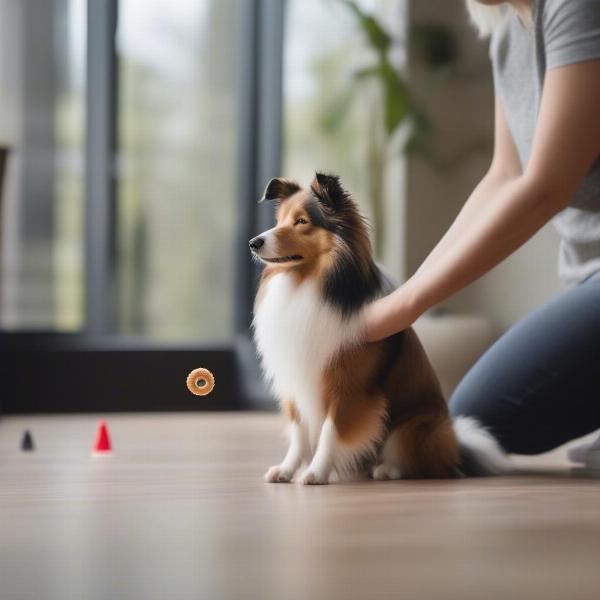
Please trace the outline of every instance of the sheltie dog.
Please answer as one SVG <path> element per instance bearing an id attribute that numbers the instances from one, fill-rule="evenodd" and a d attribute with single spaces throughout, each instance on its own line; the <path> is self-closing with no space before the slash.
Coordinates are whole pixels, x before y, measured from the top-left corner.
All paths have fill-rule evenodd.
<path id="1" fill-rule="evenodd" d="M 452 422 L 437 378 L 412 327 L 374 344 L 363 342 L 362 306 L 394 290 L 394 286 L 374 263 L 367 224 L 349 193 L 343 188 L 338 177 L 317 173 L 309 189 L 280 177 L 270 181 L 261 200 L 276 201 L 276 225 L 249 241 L 253 255 L 265 265 L 255 302 L 253 328 L 263 370 L 289 422 L 289 448 L 282 462 L 265 472 L 267 482 L 290 482 L 302 465 L 306 465 L 298 480 L 305 484 L 327 484 L 332 476 L 345 480 L 370 476 L 376 480 L 406 478 L 450 478 L 468 474 L 491 474 L 505 470 L 508 461 L 494 439 L 472 419 L 462 417 Z"/>

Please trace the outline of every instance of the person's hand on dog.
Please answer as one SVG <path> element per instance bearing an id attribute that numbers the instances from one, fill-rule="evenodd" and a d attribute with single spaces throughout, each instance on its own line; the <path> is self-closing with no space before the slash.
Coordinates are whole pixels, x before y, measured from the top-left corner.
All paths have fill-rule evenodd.
<path id="1" fill-rule="evenodd" d="M 365 306 L 362 311 L 363 327 L 363 339 L 368 342 L 375 342 L 390 336 L 411 326 L 421 314 L 412 286 L 407 282 L 392 293 Z"/>

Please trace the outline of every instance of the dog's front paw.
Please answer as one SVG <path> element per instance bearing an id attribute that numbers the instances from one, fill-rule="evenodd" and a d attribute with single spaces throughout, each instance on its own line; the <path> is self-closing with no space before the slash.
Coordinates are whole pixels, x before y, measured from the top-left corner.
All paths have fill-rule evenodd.
<path id="1" fill-rule="evenodd" d="M 269 468 L 267 472 L 265 473 L 264 478 L 266 482 L 275 483 L 285 483 L 290 482 L 294 474 L 294 473 L 291 469 L 287 468 L 283 465 L 276 465 Z"/>
<path id="2" fill-rule="evenodd" d="M 393 465 L 383 463 L 373 468 L 372 474 L 372 479 L 382 481 L 389 480 L 396 480 L 401 478 L 401 473 L 399 468 Z"/>
<path id="3" fill-rule="evenodd" d="M 306 485 L 321 485 L 328 484 L 328 476 L 320 474 L 316 471 L 308 467 L 301 475 L 299 479 L 299 483 Z"/>

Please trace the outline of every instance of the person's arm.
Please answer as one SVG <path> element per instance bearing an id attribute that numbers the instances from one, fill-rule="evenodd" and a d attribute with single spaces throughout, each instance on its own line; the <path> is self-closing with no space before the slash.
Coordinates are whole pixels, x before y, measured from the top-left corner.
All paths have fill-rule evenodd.
<path id="1" fill-rule="evenodd" d="M 550 70 L 546 75 L 536 130 L 527 167 L 523 173 L 516 174 L 514 156 L 506 161 L 514 148 L 501 156 L 496 154 L 489 172 L 465 205 L 448 232 L 415 274 L 395 292 L 367 306 L 364 311 L 365 337 L 368 341 L 376 341 L 408 327 L 427 309 L 444 300 L 482 276 L 520 247 L 557 213 L 567 206 L 585 174 L 600 153 L 600 60 L 593 60 Z M 504 137 L 496 142 L 496 153 L 499 147 L 510 148 L 505 123 L 499 122 L 497 109 L 496 133 Z"/>

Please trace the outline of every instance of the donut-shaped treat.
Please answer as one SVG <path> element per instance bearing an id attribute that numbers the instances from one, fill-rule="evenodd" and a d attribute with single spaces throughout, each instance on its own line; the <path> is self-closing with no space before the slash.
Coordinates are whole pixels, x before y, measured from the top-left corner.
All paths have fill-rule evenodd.
<path id="1" fill-rule="evenodd" d="M 194 394 L 200 396 L 204 396 L 209 394 L 214 389 L 215 381 L 213 374 L 207 368 L 197 368 L 190 372 L 187 378 L 187 388 Z"/>

